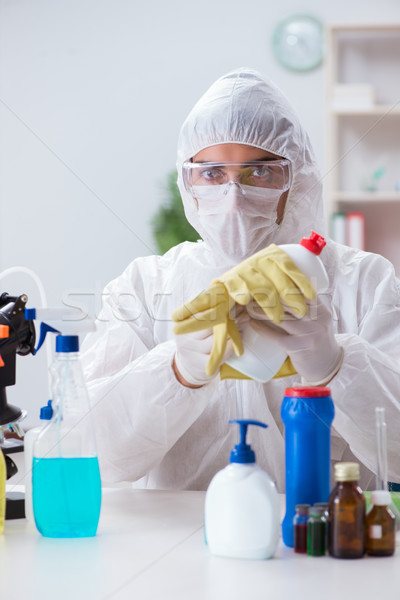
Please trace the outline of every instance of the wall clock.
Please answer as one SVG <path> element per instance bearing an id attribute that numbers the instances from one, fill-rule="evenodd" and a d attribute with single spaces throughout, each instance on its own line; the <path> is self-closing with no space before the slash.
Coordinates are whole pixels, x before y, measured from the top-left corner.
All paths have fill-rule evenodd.
<path id="1" fill-rule="evenodd" d="M 272 42 L 274 53 L 279 63 L 290 70 L 302 72 L 312 70 L 321 64 L 324 52 L 324 29 L 322 23 L 317 18 L 307 15 L 294 15 L 278 23 L 273 34 Z"/>

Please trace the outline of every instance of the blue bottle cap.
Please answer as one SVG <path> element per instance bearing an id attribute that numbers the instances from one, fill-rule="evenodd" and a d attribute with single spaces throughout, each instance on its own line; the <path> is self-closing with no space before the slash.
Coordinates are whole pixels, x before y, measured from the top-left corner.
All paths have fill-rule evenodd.
<path id="1" fill-rule="evenodd" d="M 250 445 L 246 444 L 246 439 L 247 429 L 248 425 L 256 425 L 267 429 L 267 425 L 259 421 L 253 420 L 230 420 L 229 423 L 235 423 L 239 424 L 240 428 L 240 443 L 236 444 L 230 455 L 230 462 L 235 463 L 250 464 L 256 462 L 255 454 Z"/>
<path id="2" fill-rule="evenodd" d="M 69 352 L 79 352 L 79 336 L 75 335 L 58 335 L 56 338 L 56 352 L 68 353 Z"/>
<path id="3" fill-rule="evenodd" d="M 36 318 L 36 309 L 34 308 L 25 308 L 25 319 L 28 320 L 35 320 Z"/>
<path id="4" fill-rule="evenodd" d="M 47 405 L 41 408 L 40 411 L 40 419 L 45 420 L 49 420 L 51 419 L 53 415 L 52 400 L 48 400 L 48 401 Z"/>

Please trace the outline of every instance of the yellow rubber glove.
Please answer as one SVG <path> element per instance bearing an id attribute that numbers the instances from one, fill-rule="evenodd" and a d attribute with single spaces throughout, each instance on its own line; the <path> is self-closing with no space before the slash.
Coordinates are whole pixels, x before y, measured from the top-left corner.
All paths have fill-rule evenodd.
<path id="1" fill-rule="evenodd" d="M 236 355 L 240 356 L 244 351 L 241 337 L 234 318 L 231 313 L 235 303 L 230 297 L 226 288 L 221 282 L 215 282 L 205 291 L 173 312 L 172 318 L 176 323 L 174 330 L 174 334 L 183 334 L 197 331 L 212 328 L 214 337 L 213 344 L 206 370 L 207 375 L 212 376 L 219 367 L 226 351 L 227 342 L 230 337 Z"/>
<path id="2" fill-rule="evenodd" d="M 271 245 L 255 254 L 230 270 L 218 279 L 226 288 L 230 297 L 240 305 L 246 306 L 254 299 L 272 322 L 279 324 L 284 318 L 285 307 L 301 318 L 307 313 L 308 309 L 305 299 L 311 300 L 315 298 L 316 292 L 308 278 L 301 272 L 289 256 L 280 248 L 274 244 Z"/>
<path id="3" fill-rule="evenodd" d="M 243 345 L 231 311 L 235 303 L 246 307 L 253 300 L 258 304 L 270 320 L 277 324 L 283 319 L 285 307 L 300 317 L 305 315 L 308 309 L 304 298 L 310 300 L 315 298 L 316 293 L 308 278 L 300 271 L 290 257 L 274 243 L 265 248 L 231 269 L 212 283 L 210 287 L 195 298 L 173 312 L 172 318 L 176 323 L 174 330 L 175 334 L 186 333 L 212 327 L 214 328 L 214 345 L 205 371 L 210 375 L 214 374 L 222 361 L 228 337 L 231 337 L 235 352 L 239 357 L 243 352 Z"/>

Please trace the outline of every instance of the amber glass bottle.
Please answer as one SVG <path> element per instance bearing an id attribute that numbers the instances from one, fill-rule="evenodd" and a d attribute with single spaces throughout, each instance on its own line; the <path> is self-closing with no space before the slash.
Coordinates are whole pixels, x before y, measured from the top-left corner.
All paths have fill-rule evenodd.
<path id="1" fill-rule="evenodd" d="M 389 507 L 391 500 L 390 492 L 383 490 L 371 491 L 371 501 L 372 507 L 369 511 L 366 517 L 366 550 L 369 555 L 382 556 L 389 556 L 393 554 L 395 550 L 395 517 Z"/>
<path id="2" fill-rule="evenodd" d="M 361 558 L 365 552 L 365 498 L 358 484 L 360 474 L 359 463 L 344 462 L 335 464 L 335 476 L 336 484 L 330 495 L 328 504 L 329 518 L 329 525 L 328 546 L 330 555 L 337 558 Z"/>

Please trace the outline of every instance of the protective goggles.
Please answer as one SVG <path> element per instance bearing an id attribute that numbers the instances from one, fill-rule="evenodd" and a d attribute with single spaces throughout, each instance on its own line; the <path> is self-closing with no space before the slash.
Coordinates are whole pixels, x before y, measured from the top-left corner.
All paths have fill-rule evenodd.
<path id="1" fill-rule="evenodd" d="M 219 195 L 226 195 L 233 184 L 240 186 L 251 186 L 255 188 L 263 188 L 273 190 L 278 190 L 282 193 L 288 190 L 291 184 L 291 176 L 290 161 L 286 159 L 278 159 L 280 160 L 249 162 L 250 163 L 193 163 L 187 160 L 183 164 L 183 179 L 186 190 L 190 192 L 195 199 L 198 192 L 199 187 L 206 186 L 215 186 L 215 192 Z M 243 196 L 247 195 L 245 189 L 241 187 Z"/>

